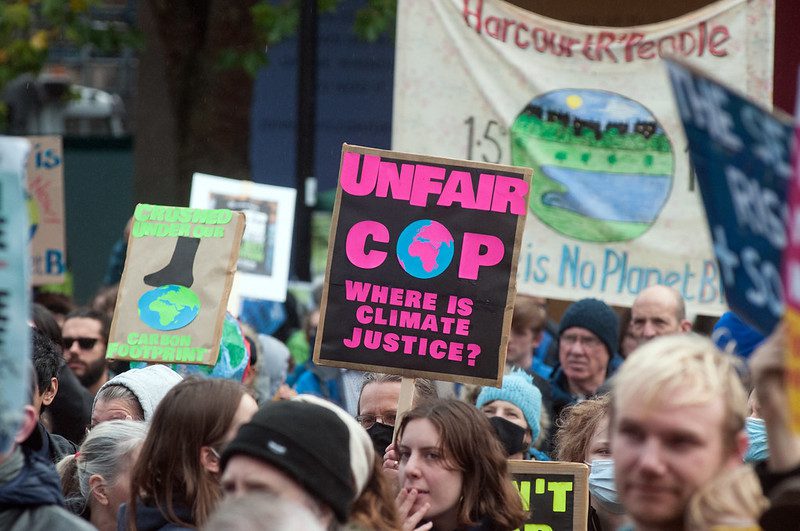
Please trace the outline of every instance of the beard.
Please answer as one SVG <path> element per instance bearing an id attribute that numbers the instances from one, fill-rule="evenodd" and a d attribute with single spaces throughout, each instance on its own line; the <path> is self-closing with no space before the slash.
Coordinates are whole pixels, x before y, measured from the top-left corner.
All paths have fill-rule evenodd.
<path id="1" fill-rule="evenodd" d="M 87 388 L 96 384 L 105 373 L 107 366 L 106 358 L 102 357 L 92 362 L 87 364 L 84 373 L 80 376 L 77 377 L 82 385 Z"/>

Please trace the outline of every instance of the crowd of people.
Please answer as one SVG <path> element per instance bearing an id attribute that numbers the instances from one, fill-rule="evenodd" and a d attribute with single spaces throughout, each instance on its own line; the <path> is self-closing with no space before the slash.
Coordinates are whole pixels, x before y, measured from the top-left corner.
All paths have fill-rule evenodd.
<path id="1" fill-rule="evenodd" d="M 508 460 L 584 462 L 589 468 L 589 530 L 790 529 L 800 528 L 800 440 L 790 431 L 783 353 L 786 339 L 783 325 L 766 339 L 732 314 L 725 314 L 711 330 L 694 331 L 679 293 L 663 285 L 644 288 L 629 310 L 616 310 L 596 298 L 572 302 L 556 322 L 547 314 L 547 300 L 518 294 L 505 354 L 507 366 L 501 387 L 465 385 L 415 379 L 411 409 L 398 416 L 402 379 L 398 376 L 316 366 L 310 357 L 320 313 L 312 307 L 296 312 L 268 334 L 259 322 L 237 322 L 249 361 L 244 375 L 189 376 L 174 366 L 123 364 L 104 359 L 114 301 L 113 288 L 98 295 L 92 308 L 74 308 L 66 297 L 41 293 L 31 315 L 32 375 L 29 399 L 11 450 L 0 456 L 0 529 L 26 530 L 49 529 L 150 530 L 196 528 L 212 530 L 428 530 L 447 531 L 523 529 L 528 513 L 510 477 Z"/>

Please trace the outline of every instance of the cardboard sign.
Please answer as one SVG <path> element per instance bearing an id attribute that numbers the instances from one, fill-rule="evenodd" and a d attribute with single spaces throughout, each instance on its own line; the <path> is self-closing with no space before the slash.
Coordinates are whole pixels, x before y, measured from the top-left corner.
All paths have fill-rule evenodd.
<path id="1" fill-rule="evenodd" d="M 320 320 L 314 352 L 314 363 L 434 379 L 500 385 L 507 341 L 515 293 L 515 274 L 532 170 L 527 169 L 415 155 L 344 145 L 330 240 L 327 272 L 323 291 Z"/>
<path id="2" fill-rule="evenodd" d="M 230 210 L 204 210 L 180 207 L 140 204 L 136 207 L 107 350 L 107 358 L 152 363 L 190 363 L 214 365 L 218 356 L 225 310 L 236 266 L 244 225 L 244 215 Z"/>
<path id="3" fill-rule="evenodd" d="M 288 281 L 296 194 L 295 189 L 195 173 L 193 178 L 190 205 L 194 208 L 228 209 L 243 212 L 246 217 L 246 225 L 239 254 L 235 288 L 238 296 L 256 299 L 272 300 L 281 302 L 285 301 Z"/>
<path id="4" fill-rule="evenodd" d="M 32 146 L 26 139 L 0 136 L 0 452 L 7 452 L 12 444 L 23 417 L 23 407 L 28 401 L 32 381 L 29 375 L 31 354 L 30 330 L 28 323 L 30 311 L 29 264 L 28 246 L 29 232 L 28 216 L 24 190 L 26 160 Z"/>
<path id="5" fill-rule="evenodd" d="M 32 273 L 31 278 L 33 285 L 38 285 L 63 282 L 66 268 L 65 222 L 64 201 L 64 161 L 61 136 L 34 136 L 27 139 L 32 143 L 33 150 L 27 164 L 27 203 L 30 225 L 30 252 L 32 259 Z"/>
<path id="6" fill-rule="evenodd" d="M 785 227 L 787 216 L 786 192 L 791 172 L 790 159 L 792 135 L 791 121 L 770 112 L 699 71 L 669 60 L 668 71 L 688 140 L 690 156 L 700 188 L 728 303 L 733 311 L 764 334 L 769 334 L 783 315 L 783 291 L 780 272 L 781 257 L 787 241 Z"/>
<path id="7" fill-rule="evenodd" d="M 675 287 L 683 296 L 688 312 L 717 316 L 726 309 L 718 270 L 697 187 L 692 180 L 685 139 L 661 58 L 675 54 L 730 80 L 736 87 L 769 105 L 771 93 L 774 13 L 774 0 L 719 0 L 673 19 L 632 27 L 602 27 L 572 23 L 545 17 L 500 0 L 412 0 L 398 2 L 392 149 L 534 168 L 534 176 L 517 278 L 518 292 L 562 300 L 596 297 L 614 305 L 630 306 L 642 288 L 657 283 Z"/>
<path id="8" fill-rule="evenodd" d="M 588 485 L 589 467 L 580 463 L 509 460 L 509 467 L 515 486 L 523 501 L 523 507 L 530 514 L 520 531 L 569 531 L 587 528 L 589 501 Z"/>

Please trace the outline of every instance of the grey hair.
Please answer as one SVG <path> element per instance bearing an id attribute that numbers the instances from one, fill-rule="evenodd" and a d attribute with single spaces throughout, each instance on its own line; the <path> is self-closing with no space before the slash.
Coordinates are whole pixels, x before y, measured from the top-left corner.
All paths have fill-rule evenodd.
<path id="1" fill-rule="evenodd" d="M 141 421 L 123 420 L 112 420 L 98 425 L 90 430 L 80 448 L 79 453 L 65 457 L 57 465 L 58 472 L 62 477 L 62 486 L 67 504 L 72 511 L 81 514 L 87 507 L 91 492 L 89 480 L 95 474 L 102 476 L 109 484 L 114 484 L 122 467 L 121 466 L 143 442 L 147 434 L 147 424 Z"/>
<path id="2" fill-rule="evenodd" d="M 433 380 L 422 378 L 416 378 L 413 402 L 415 406 L 439 398 L 438 392 L 435 384 Z M 363 391 L 366 386 L 373 383 L 401 383 L 403 378 L 399 375 L 378 373 L 370 372 L 363 375 L 361 390 L 359 394 L 359 403 L 358 408 L 360 413 L 360 398 Z"/>
<path id="3" fill-rule="evenodd" d="M 127 386 L 116 384 L 104 386 L 97 394 L 94 401 L 95 404 L 101 400 L 107 402 L 114 400 L 120 400 L 125 402 L 130 405 L 132 410 L 136 412 L 138 417 L 132 420 L 145 420 L 143 408 L 139 400 L 133 392 Z"/>

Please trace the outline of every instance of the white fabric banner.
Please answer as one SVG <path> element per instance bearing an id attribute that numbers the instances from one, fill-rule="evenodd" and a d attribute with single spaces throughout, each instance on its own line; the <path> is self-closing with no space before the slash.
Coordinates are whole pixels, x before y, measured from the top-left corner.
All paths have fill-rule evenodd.
<path id="1" fill-rule="evenodd" d="M 683 294 L 690 312 L 715 315 L 726 309 L 698 188 L 692 178 L 685 138 L 661 57 L 673 55 L 711 73 L 767 105 L 771 103 L 774 7 L 772 0 L 723 0 L 673 20 L 629 28 L 590 27 L 544 18 L 499 0 L 399 0 L 392 147 L 407 152 L 533 167 L 534 174 L 525 234 L 520 255 L 517 291 L 569 301 L 594 295 L 611 304 L 630 305 L 640 289 L 655 282 L 673 286 Z"/>

